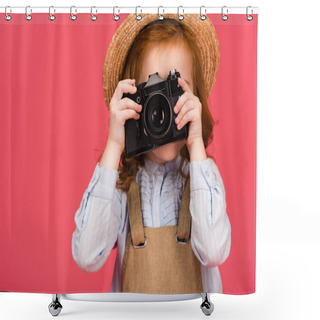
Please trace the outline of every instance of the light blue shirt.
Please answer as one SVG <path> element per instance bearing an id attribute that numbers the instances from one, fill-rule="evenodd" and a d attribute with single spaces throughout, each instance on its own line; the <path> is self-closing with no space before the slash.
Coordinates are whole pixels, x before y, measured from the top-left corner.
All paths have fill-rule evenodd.
<path id="1" fill-rule="evenodd" d="M 75 221 L 76 227 L 72 237 L 72 253 L 75 261 L 81 270 L 88 272 L 96 272 L 103 266 L 116 242 L 117 242 L 117 255 L 111 288 L 109 292 L 121 292 L 121 270 L 127 235 L 130 230 L 126 193 L 116 188 L 116 182 L 119 177 L 119 171 L 106 167 L 100 167 L 100 163 L 96 164 L 90 183 L 84 193 L 79 207 L 75 214 Z M 210 157 L 205 160 L 186 162 L 181 169 L 186 173 L 190 170 L 190 192 L 191 232 L 191 245 L 194 253 L 201 263 L 202 280 L 204 292 L 209 293 L 222 293 L 223 289 L 218 266 L 226 260 L 229 254 L 231 245 L 231 227 L 226 210 L 225 191 L 223 182 L 216 164 Z M 181 156 L 179 156 L 165 164 L 159 164 L 146 158 L 144 167 L 139 167 L 136 177 L 140 189 L 141 207 L 144 227 L 157 227 L 169 225 L 177 225 L 180 205 L 185 180 L 178 172 Z"/>

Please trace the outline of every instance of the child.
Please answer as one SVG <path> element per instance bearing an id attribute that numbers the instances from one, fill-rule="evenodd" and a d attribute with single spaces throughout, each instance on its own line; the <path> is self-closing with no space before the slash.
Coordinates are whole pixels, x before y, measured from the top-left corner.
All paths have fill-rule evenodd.
<path id="1" fill-rule="evenodd" d="M 103 74 L 105 100 L 110 113 L 108 141 L 102 157 L 96 166 L 92 178 L 75 215 L 76 228 L 73 234 L 72 243 L 73 258 L 81 270 L 88 272 L 96 272 L 103 266 L 112 248 L 117 244 L 117 258 L 110 292 L 127 292 L 161 294 L 213 292 L 222 293 L 222 285 L 218 266 L 228 258 L 231 244 L 231 226 L 226 212 L 225 191 L 219 171 L 214 161 L 207 157 L 205 149 L 212 138 L 213 121 L 208 107 L 207 100 L 215 80 L 219 61 L 218 42 L 214 28 L 209 19 L 202 21 L 198 15 L 185 15 L 181 22 L 175 15 L 166 15 L 164 20 L 158 20 L 158 15 L 144 15 L 140 22 L 135 20 L 135 15 L 129 15 L 117 30 L 108 49 Z M 176 124 L 179 130 L 189 122 L 189 130 L 187 139 L 169 143 L 127 160 L 124 153 L 125 121 L 130 118 L 138 120 L 142 107 L 129 98 L 122 98 L 123 93 L 135 93 L 137 84 L 147 81 L 149 75 L 157 72 L 161 78 L 166 79 L 171 69 L 179 70 L 181 77 L 178 82 L 184 92 L 175 105 L 174 111 L 177 115 Z"/>

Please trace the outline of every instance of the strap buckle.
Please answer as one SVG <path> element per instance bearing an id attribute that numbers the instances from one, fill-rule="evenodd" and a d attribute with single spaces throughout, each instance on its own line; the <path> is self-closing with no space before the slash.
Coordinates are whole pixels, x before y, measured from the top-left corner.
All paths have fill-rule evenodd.
<path id="1" fill-rule="evenodd" d="M 132 243 L 133 247 L 137 249 L 144 248 L 146 245 L 146 236 L 144 239 L 144 243 L 141 243 L 137 245 L 134 245 L 132 241 Z"/>
<path id="2" fill-rule="evenodd" d="M 189 243 L 189 239 L 179 239 L 177 235 L 177 232 L 176 235 L 176 243 L 177 241 L 180 245 L 181 244 L 185 245 Z"/>

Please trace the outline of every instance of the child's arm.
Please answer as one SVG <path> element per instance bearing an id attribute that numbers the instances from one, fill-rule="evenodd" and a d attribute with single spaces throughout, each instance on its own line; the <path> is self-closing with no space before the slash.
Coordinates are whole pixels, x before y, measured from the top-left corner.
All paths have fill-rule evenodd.
<path id="1" fill-rule="evenodd" d="M 135 79 L 126 79 L 119 82 L 110 103 L 109 110 L 109 128 L 108 141 L 100 163 L 96 165 L 95 171 L 87 189 L 84 194 L 79 208 L 75 215 L 76 228 L 73 234 L 72 241 L 72 251 L 73 257 L 81 270 L 88 272 L 94 272 L 98 270 L 102 267 L 115 243 L 122 220 L 121 203 L 121 194 L 116 187 L 116 182 L 119 177 L 118 168 L 122 151 L 124 147 L 125 122 L 130 118 L 139 119 L 142 106 L 127 98 L 122 99 L 123 93 L 135 93 L 137 89 L 134 85 Z"/>
<path id="2" fill-rule="evenodd" d="M 103 266 L 105 262 L 116 242 L 119 228 L 121 224 L 122 217 L 121 208 L 121 193 L 115 187 L 119 172 L 111 168 L 100 166 L 101 163 L 97 163 L 93 175 L 88 187 L 85 191 L 79 208 L 76 213 L 74 218 L 76 227 L 72 237 L 72 253 L 75 261 L 81 270 L 88 272 L 96 272 Z"/>
<path id="3" fill-rule="evenodd" d="M 226 260 L 229 254 L 231 245 L 231 227 L 226 210 L 225 191 L 223 182 L 217 166 L 210 157 L 202 161 L 190 161 L 190 210 L 192 218 L 191 244 L 195 254 L 203 265 L 209 268 L 212 268 L 221 264 Z"/>

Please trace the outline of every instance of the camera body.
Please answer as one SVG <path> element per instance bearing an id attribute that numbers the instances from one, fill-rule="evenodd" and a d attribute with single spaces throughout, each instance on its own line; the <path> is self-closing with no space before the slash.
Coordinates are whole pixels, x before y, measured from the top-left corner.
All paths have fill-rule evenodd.
<path id="1" fill-rule="evenodd" d="M 142 106 L 139 120 L 131 119 L 126 120 L 125 127 L 125 153 L 127 158 L 133 157 L 168 143 L 187 138 L 189 126 L 189 122 L 178 131 L 175 121 L 176 115 L 173 109 L 178 99 L 184 92 L 178 83 L 178 78 L 181 74 L 172 68 L 166 80 L 159 77 L 158 72 L 150 75 L 148 81 L 142 83 L 137 86 L 136 94 L 124 93 L 122 98 L 127 97 L 131 99 Z"/>

